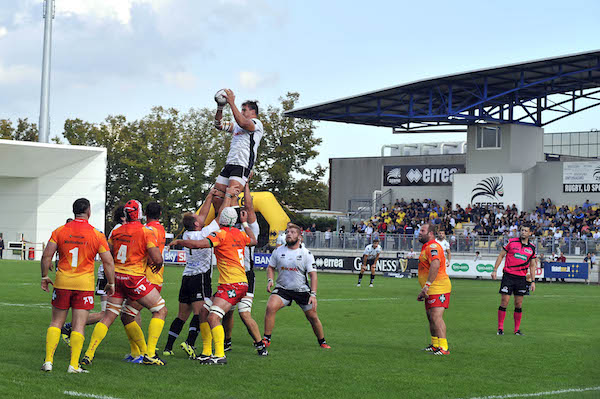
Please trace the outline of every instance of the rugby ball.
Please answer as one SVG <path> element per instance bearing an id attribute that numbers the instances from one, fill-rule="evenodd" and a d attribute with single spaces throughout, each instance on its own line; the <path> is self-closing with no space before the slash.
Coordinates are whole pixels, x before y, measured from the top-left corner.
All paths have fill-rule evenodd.
<path id="1" fill-rule="evenodd" d="M 216 102 L 219 106 L 223 106 L 227 104 L 227 100 L 226 93 L 224 89 L 221 89 L 216 93 L 214 97 Z"/>

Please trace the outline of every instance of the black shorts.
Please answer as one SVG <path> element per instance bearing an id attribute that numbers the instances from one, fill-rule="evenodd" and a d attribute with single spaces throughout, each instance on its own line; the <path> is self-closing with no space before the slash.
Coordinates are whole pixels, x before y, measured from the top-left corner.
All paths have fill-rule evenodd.
<path id="1" fill-rule="evenodd" d="M 528 294 L 530 283 L 527 282 L 525 276 L 518 276 L 507 273 L 504 273 L 500 286 L 499 293 L 508 295 L 523 296 Z"/>
<path id="2" fill-rule="evenodd" d="M 211 277 L 211 271 L 190 276 L 182 276 L 182 282 L 179 294 L 179 302 L 181 303 L 190 304 L 198 301 L 202 301 L 212 296 Z"/>
<path id="3" fill-rule="evenodd" d="M 248 288 L 247 295 L 250 296 L 254 296 L 255 286 L 255 274 L 253 269 L 250 269 L 252 270 L 246 272 L 246 276 L 248 281 Z"/>
<path id="4" fill-rule="evenodd" d="M 367 266 L 371 266 L 375 265 L 375 262 L 376 258 L 372 258 L 374 259 L 367 259 Z"/>
<path id="5" fill-rule="evenodd" d="M 107 280 L 105 276 L 101 278 L 98 278 L 96 286 L 95 293 L 96 295 L 101 296 L 106 295 L 105 291 L 105 287 L 107 283 Z"/>
<path id="6" fill-rule="evenodd" d="M 220 184 L 228 185 L 230 179 L 237 181 L 241 184 L 246 184 L 250 175 L 251 169 L 238 165 L 226 164 L 218 176 L 216 182 Z"/>
<path id="7" fill-rule="evenodd" d="M 292 301 L 296 302 L 301 308 L 306 311 L 305 307 L 309 306 L 310 292 L 300 292 L 287 290 L 280 288 L 276 288 L 272 291 L 272 295 L 277 295 L 282 299 L 285 306 L 291 306 Z"/>

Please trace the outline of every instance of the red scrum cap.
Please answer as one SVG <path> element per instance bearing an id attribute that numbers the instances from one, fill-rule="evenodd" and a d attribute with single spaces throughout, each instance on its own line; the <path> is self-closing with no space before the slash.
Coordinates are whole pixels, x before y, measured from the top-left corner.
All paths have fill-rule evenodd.
<path id="1" fill-rule="evenodd" d="M 128 219 L 132 221 L 141 219 L 143 215 L 142 210 L 142 205 L 139 201 L 135 200 L 129 200 L 124 206 L 124 212 L 126 215 Z"/>

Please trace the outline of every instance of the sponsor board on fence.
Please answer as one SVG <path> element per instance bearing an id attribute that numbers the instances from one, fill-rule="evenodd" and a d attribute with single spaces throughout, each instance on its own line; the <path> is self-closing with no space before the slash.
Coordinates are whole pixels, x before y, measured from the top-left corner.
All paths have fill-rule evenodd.
<path id="1" fill-rule="evenodd" d="M 473 259 L 453 258 L 449 267 L 446 268 L 447 274 L 451 277 L 475 277 L 490 278 L 492 272 L 494 267 L 495 260 L 482 260 L 474 261 Z M 536 278 L 544 278 L 544 268 L 536 267 Z M 503 276 L 503 263 L 499 268 L 497 272 L 498 280 Z"/>
<path id="2" fill-rule="evenodd" d="M 589 192 L 596 193 L 600 192 L 600 161 L 595 161 L 591 162 L 563 162 L 563 193 L 585 193 Z"/>
<path id="3" fill-rule="evenodd" d="M 588 279 L 588 263 L 572 263 L 550 262 L 544 262 L 544 267 L 545 277 L 550 278 L 580 279 Z"/>
<path id="4" fill-rule="evenodd" d="M 465 173 L 465 165 L 434 165 L 430 166 L 416 165 L 410 165 L 394 166 L 390 165 L 383 168 L 383 186 L 450 186 L 453 181 L 453 177 L 455 173 Z"/>
<path id="5" fill-rule="evenodd" d="M 465 207 L 469 204 L 482 206 L 489 205 L 502 205 L 505 207 L 512 206 L 514 203 L 519 210 L 523 209 L 523 175 L 520 173 L 498 173 L 496 174 L 457 174 L 454 176 L 453 191 L 453 202 Z"/>
<path id="6" fill-rule="evenodd" d="M 315 255 L 315 263 L 318 270 L 333 270 L 360 271 L 362 264 L 362 256 L 352 257 L 354 256 L 325 256 Z M 376 266 L 376 271 L 381 272 L 403 272 L 407 270 L 406 262 L 393 258 L 380 258 Z M 271 254 L 255 253 L 254 257 L 255 263 L 255 267 L 260 268 L 265 268 L 268 266 Z"/>
<path id="7" fill-rule="evenodd" d="M 166 249 L 163 253 L 163 259 L 164 263 L 173 264 L 180 264 L 185 265 L 187 258 L 187 252 L 183 250 L 172 250 L 166 251 Z"/>

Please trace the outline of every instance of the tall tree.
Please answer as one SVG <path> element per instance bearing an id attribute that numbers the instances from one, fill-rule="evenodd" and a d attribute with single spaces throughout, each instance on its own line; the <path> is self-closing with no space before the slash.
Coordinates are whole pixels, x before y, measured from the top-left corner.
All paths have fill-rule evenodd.
<path id="1" fill-rule="evenodd" d="M 28 118 L 18 118 L 16 127 L 13 127 L 11 120 L 7 119 L 0 119 L 0 138 L 4 139 L 22 141 L 38 141 L 38 128 L 36 124 L 28 121 Z"/>

